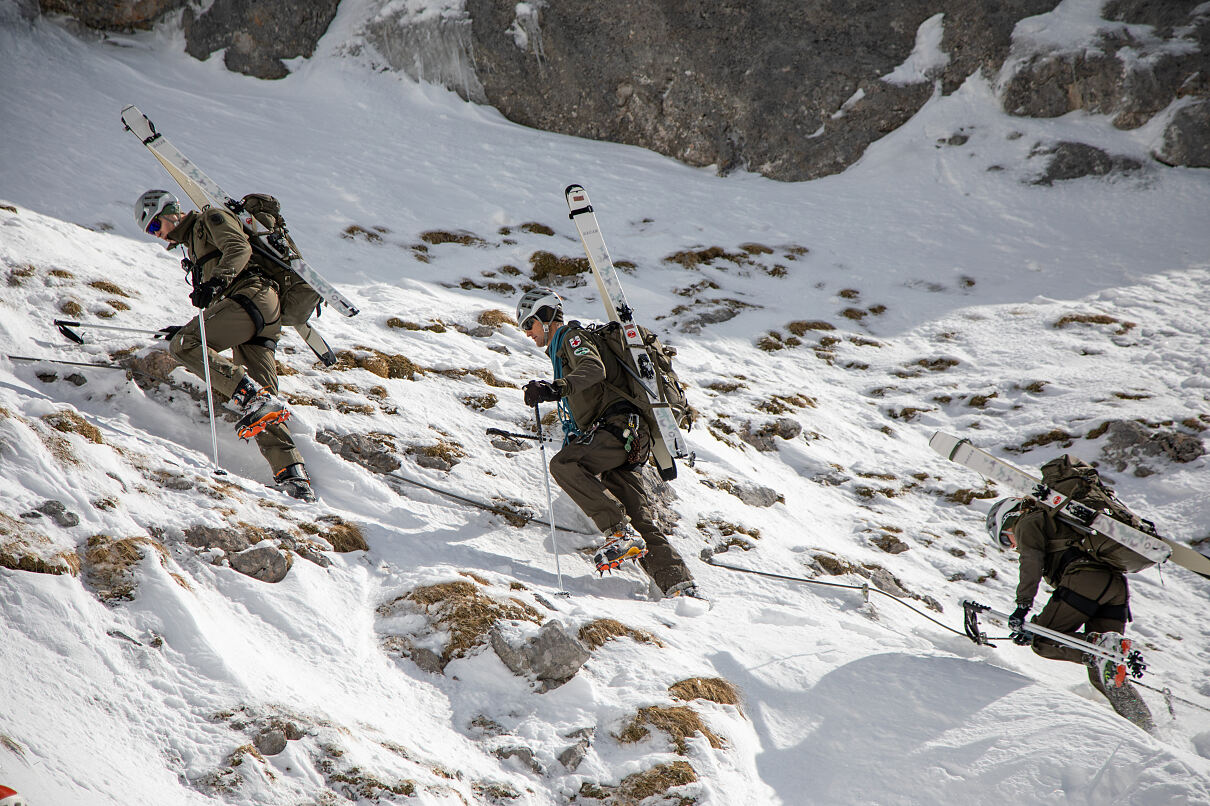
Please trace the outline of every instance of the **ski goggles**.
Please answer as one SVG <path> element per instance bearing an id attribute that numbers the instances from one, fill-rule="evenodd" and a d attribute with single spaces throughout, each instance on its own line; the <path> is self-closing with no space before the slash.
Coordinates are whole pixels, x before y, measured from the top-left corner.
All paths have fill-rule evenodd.
<path id="1" fill-rule="evenodd" d="M 149 223 L 146 230 L 147 234 L 156 235 L 161 231 L 163 225 L 159 216 L 155 216 Z"/>

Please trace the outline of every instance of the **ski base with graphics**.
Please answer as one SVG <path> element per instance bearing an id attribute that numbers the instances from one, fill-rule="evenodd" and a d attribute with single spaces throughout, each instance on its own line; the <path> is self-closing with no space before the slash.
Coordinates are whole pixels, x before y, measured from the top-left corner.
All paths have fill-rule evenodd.
<path id="1" fill-rule="evenodd" d="M 136 107 L 132 105 L 124 108 L 121 117 L 126 129 L 135 134 L 174 179 L 196 207 L 200 210 L 206 207 L 224 207 L 235 213 L 243 225 L 256 252 L 283 267 L 294 271 L 322 297 L 324 301 L 345 316 L 353 317 L 360 311 L 300 256 L 276 248 L 254 217 L 245 213 L 239 201 L 232 197 L 156 130 L 154 124 Z M 334 353 L 319 333 L 310 324 L 305 323 L 294 328 L 321 360 L 330 367 L 335 361 Z"/>
<path id="2" fill-rule="evenodd" d="M 1142 531 L 1112 517 L 1106 512 L 1094 510 L 1044 485 L 1042 479 L 973 445 L 970 440 L 937 431 L 930 440 L 929 446 L 941 456 L 975 471 L 989 480 L 1004 484 L 1034 498 L 1040 503 L 1056 512 L 1065 522 L 1077 529 L 1092 531 L 1108 537 L 1158 564 L 1169 560 L 1210 580 L 1210 558 L 1189 547 L 1167 538 Z"/>
<path id="3" fill-rule="evenodd" d="M 652 450 L 661 478 L 671 480 L 677 476 L 676 458 L 692 459 L 670 406 L 660 397 L 652 360 L 646 349 L 605 244 L 594 212 L 585 189 L 576 183 L 565 188 L 565 198 L 570 211 L 569 216 L 577 228 L 610 321 L 620 323 L 638 381 L 646 393 L 659 432 L 652 434 Z"/>

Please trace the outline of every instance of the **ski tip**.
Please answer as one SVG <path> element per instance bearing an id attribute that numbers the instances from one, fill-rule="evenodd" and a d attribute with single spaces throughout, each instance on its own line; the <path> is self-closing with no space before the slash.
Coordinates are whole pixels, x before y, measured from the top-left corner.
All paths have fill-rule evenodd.
<path id="1" fill-rule="evenodd" d="M 570 195 L 574 191 L 579 191 L 583 193 L 584 189 L 581 185 L 573 183 L 569 185 L 565 188 L 565 195 Z"/>

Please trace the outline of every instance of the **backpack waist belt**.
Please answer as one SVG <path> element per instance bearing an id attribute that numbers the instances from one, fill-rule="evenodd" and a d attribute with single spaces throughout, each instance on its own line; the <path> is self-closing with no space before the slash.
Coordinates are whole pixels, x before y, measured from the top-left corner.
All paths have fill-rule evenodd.
<path id="1" fill-rule="evenodd" d="M 1055 589 L 1053 596 L 1077 610 L 1088 619 L 1099 618 L 1128 622 L 1132 620 L 1128 604 L 1110 605 L 1102 605 L 1095 600 L 1078 593 L 1063 585 Z"/>

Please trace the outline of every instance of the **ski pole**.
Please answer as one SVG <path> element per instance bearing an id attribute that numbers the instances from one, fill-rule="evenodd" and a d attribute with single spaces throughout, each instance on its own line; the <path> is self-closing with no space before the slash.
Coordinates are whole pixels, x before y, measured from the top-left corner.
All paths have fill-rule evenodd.
<path id="1" fill-rule="evenodd" d="M 206 334 L 204 318 L 205 309 L 203 307 L 197 315 L 203 360 L 204 378 L 206 387 L 207 405 L 211 434 L 213 463 L 216 475 L 226 475 L 226 472 L 219 467 L 217 437 L 209 361 L 209 348 Z"/>
<path id="2" fill-rule="evenodd" d="M 770 578 L 826 587 L 848 589 L 860 591 L 867 603 L 871 593 L 878 594 L 897 602 L 940 627 L 959 636 L 969 637 L 967 633 L 960 632 L 919 610 L 899 597 L 871 585 L 867 582 L 860 585 L 855 585 L 779 574 L 720 563 L 713 558 L 717 551 L 708 547 L 701 551 L 700 557 L 703 561 L 715 567 Z"/>
<path id="3" fill-rule="evenodd" d="M 55 319 L 53 323 L 61 334 L 73 342 L 80 344 L 84 343 L 84 339 L 70 328 L 80 328 L 106 330 L 151 335 L 156 339 L 169 339 L 177 330 L 173 328 L 167 328 L 156 330 L 109 325 L 94 323 L 86 323 L 75 321 Z"/>
<path id="4" fill-rule="evenodd" d="M 548 506 L 548 517 L 550 524 L 550 534 L 556 565 L 556 572 L 559 589 L 558 596 L 571 596 L 564 588 L 561 574 L 560 559 L 556 534 L 554 525 L 553 498 L 551 490 L 549 469 L 546 456 L 545 441 L 541 439 L 542 427 L 539 404 L 535 403 L 534 407 L 535 423 L 537 431 L 545 483 L 545 487 Z"/>
<path id="5" fill-rule="evenodd" d="M 5 354 L 5 357 L 12 361 L 35 362 L 41 362 L 66 365 L 123 370 L 128 370 L 128 368 L 114 363 L 93 363 L 47 358 L 22 356 L 9 354 Z"/>
<path id="6" fill-rule="evenodd" d="M 522 526 L 531 523 L 556 528 L 565 532 L 593 536 L 595 533 L 548 522 L 539 518 L 532 518 L 524 514 L 480 501 L 412 479 L 395 472 L 383 474 L 387 479 L 408 484 L 429 491 L 458 502 L 504 517 L 506 521 L 516 526 Z"/>

